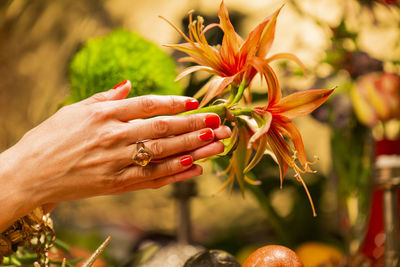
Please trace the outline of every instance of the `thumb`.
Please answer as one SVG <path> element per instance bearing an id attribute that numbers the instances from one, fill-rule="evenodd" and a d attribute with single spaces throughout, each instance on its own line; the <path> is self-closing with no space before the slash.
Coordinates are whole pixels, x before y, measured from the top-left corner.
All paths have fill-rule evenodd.
<path id="1" fill-rule="evenodd" d="M 83 101 L 86 104 L 91 104 L 97 102 L 125 99 L 129 93 L 131 88 L 131 84 L 129 80 L 125 80 L 125 81 L 119 83 L 111 89 L 107 91 L 95 94 L 92 96 Z"/>

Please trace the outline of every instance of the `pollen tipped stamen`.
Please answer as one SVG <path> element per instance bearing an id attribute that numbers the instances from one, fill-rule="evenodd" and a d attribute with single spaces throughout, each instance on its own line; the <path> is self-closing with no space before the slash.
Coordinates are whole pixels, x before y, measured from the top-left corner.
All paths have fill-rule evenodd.
<path id="1" fill-rule="evenodd" d="M 313 173 L 317 173 L 317 171 L 312 169 L 311 169 L 309 165 L 313 165 L 315 163 L 313 162 L 306 162 L 305 167 L 304 165 L 304 170 L 307 172 Z"/>
<path id="2" fill-rule="evenodd" d="M 295 175 L 295 176 L 298 181 L 303 185 L 303 187 L 305 190 L 311 206 L 313 212 L 313 216 L 316 217 L 317 215 L 311 195 L 309 192 L 309 191 L 304 181 L 301 176 L 297 171 Z"/>
<path id="3" fill-rule="evenodd" d="M 303 166 L 300 162 L 298 162 L 297 152 L 298 153 L 295 149 L 292 156 L 293 162 L 289 162 L 288 165 L 294 169 L 295 171 L 303 174 L 310 173 L 317 173 L 317 171 L 311 169 L 309 165 L 313 165 L 317 163 L 319 159 L 315 155 L 314 158 L 315 160 L 311 162 L 307 161 Z M 295 162 L 297 161 L 298 163 Z"/>
<path id="4" fill-rule="evenodd" d="M 310 165 L 313 165 L 317 163 L 319 161 L 319 157 L 315 155 L 314 156 L 314 160 L 310 162 L 306 162 Z"/>
<path id="5" fill-rule="evenodd" d="M 258 186 L 256 185 L 260 185 L 263 183 L 259 180 L 253 180 L 249 178 L 246 176 L 244 176 L 244 180 L 248 183 L 252 185 Z"/>
<path id="6" fill-rule="evenodd" d="M 204 24 L 204 18 L 200 16 L 198 16 L 197 19 L 198 23 L 197 24 L 197 30 L 200 36 L 201 34 L 202 36 L 202 32 L 204 28 L 203 22 Z"/>
<path id="7" fill-rule="evenodd" d="M 216 54 L 208 43 L 203 32 L 204 26 L 203 24 L 204 20 L 201 16 L 197 16 L 197 20 L 193 20 L 192 13 L 189 14 L 189 18 L 188 33 L 189 31 L 188 41 L 196 52 L 202 55 L 205 65 L 208 65 L 217 70 L 220 63 L 220 61 Z"/>
<path id="8" fill-rule="evenodd" d="M 158 16 L 165 21 L 175 29 L 185 40 L 193 45 L 194 45 L 192 40 L 182 31 L 171 22 L 162 16 Z"/>

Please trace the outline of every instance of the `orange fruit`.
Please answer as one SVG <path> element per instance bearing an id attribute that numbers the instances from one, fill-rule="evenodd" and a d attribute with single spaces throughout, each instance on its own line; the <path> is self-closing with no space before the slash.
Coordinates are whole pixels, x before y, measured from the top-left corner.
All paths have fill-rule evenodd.
<path id="1" fill-rule="evenodd" d="M 304 267 L 304 266 L 295 252 L 288 248 L 283 246 L 275 245 L 268 245 L 258 249 L 249 256 L 241 267 Z"/>

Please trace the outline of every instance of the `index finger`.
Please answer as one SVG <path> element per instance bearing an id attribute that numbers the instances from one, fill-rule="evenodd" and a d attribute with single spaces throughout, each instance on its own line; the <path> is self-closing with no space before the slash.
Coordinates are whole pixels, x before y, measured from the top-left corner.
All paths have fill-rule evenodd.
<path id="1" fill-rule="evenodd" d="M 141 118 L 146 118 L 159 115 L 171 115 L 190 110 L 196 109 L 200 106 L 197 100 L 193 98 L 184 96 L 176 96 L 170 95 L 166 96 L 152 95 L 146 95 L 142 96 L 114 101 L 106 103 L 109 105 L 111 115 L 122 121 L 128 121 Z"/>

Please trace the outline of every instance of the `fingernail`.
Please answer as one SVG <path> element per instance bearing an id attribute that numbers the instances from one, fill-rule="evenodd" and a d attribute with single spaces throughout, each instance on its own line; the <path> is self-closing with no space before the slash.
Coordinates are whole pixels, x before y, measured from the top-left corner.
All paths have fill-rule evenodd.
<path id="1" fill-rule="evenodd" d="M 126 84 L 128 80 L 125 80 L 121 82 L 114 86 L 112 89 L 118 89 L 116 88 L 121 87 Z"/>
<path id="2" fill-rule="evenodd" d="M 188 166 L 192 164 L 193 162 L 193 160 L 191 156 L 185 156 L 181 158 L 180 162 L 182 166 Z"/>
<path id="3" fill-rule="evenodd" d="M 189 99 L 191 100 L 187 100 L 185 104 L 186 111 L 187 110 L 194 110 L 198 108 L 199 106 L 199 104 L 197 100 L 195 99 Z"/>
<path id="4" fill-rule="evenodd" d="M 199 138 L 204 141 L 209 141 L 214 139 L 214 134 L 212 130 L 210 129 L 206 129 L 202 131 L 201 131 L 199 135 Z"/>
<path id="5" fill-rule="evenodd" d="M 214 129 L 218 128 L 220 125 L 220 120 L 219 116 L 214 114 L 209 114 L 211 115 L 207 115 L 205 119 L 205 123 L 206 127 L 208 127 Z"/>

